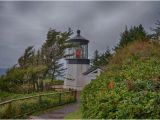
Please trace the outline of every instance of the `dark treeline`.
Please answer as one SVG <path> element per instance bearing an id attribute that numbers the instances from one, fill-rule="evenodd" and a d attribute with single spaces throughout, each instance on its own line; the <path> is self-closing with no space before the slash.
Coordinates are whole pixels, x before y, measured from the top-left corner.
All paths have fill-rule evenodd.
<path id="1" fill-rule="evenodd" d="M 120 39 L 118 44 L 113 48 L 114 52 L 115 52 L 119 49 L 123 48 L 129 44 L 130 44 L 135 41 L 137 40 L 139 41 L 143 41 L 156 40 L 160 39 L 160 22 L 158 19 L 156 23 L 155 22 L 155 27 L 154 27 L 150 29 L 154 32 L 150 34 L 147 33 L 142 25 L 143 24 L 141 24 L 137 26 L 130 26 L 132 27 L 128 29 L 127 25 L 125 29 L 120 35 Z M 94 55 L 91 61 L 92 65 L 92 66 L 96 67 L 100 67 L 105 65 L 109 63 L 109 59 L 110 59 L 112 55 L 108 47 L 107 48 L 104 53 L 99 53 L 99 51 L 97 50 L 95 50 Z"/>

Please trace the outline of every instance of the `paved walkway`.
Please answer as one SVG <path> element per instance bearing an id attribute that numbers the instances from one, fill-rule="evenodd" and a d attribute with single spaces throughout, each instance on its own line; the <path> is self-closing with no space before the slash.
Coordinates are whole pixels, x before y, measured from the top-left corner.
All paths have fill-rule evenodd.
<path id="1" fill-rule="evenodd" d="M 64 117 L 68 114 L 77 110 L 80 106 L 79 94 L 77 98 L 78 99 L 76 103 L 73 103 L 66 105 L 65 104 L 63 108 L 61 108 L 51 111 L 47 112 L 37 116 L 30 116 L 29 119 L 64 119 Z"/>

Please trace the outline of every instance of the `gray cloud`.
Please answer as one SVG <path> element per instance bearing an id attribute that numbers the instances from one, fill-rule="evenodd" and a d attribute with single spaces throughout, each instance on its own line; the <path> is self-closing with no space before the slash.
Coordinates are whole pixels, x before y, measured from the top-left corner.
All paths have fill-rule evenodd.
<path id="1" fill-rule="evenodd" d="M 83 36 L 90 40 L 89 49 L 89 54 L 91 58 L 94 50 L 97 49 L 102 52 L 103 52 L 108 45 L 111 48 L 115 46 L 118 43 L 120 34 L 124 29 L 126 25 L 128 26 L 142 24 L 148 32 L 150 27 L 154 25 L 154 23 L 159 17 L 160 3 L 159 1 L 155 2 L 112 2 L 108 1 L 98 2 L 57 2 L 53 1 L 43 2 L 32 1 L 28 2 L 8 2 L 0 2 L 0 67 L 9 67 L 16 63 L 18 58 L 22 55 L 25 48 L 30 45 L 35 45 L 36 48 L 39 48 L 45 40 L 47 31 L 51 27 L 62 31 L 67 30 L 70 26 L 75 32 L 77 28 L 80 28 Z"/>

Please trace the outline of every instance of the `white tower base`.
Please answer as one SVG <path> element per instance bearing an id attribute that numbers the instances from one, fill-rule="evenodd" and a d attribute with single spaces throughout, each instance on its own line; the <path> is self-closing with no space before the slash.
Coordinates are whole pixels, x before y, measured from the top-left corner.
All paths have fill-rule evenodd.
<path id="1" fill-rule="evenodd" d="M 74 89 L 78 91 L 80 91 L 84 88 L 86 81 L 85 83 L 85 79 L 83 73 L 89 68 L 89 64 L 67 64 L 66 79 L 65 77 L 64 84 L 64 88 L 68 88 L 69 90 L 69 88 Z"/>

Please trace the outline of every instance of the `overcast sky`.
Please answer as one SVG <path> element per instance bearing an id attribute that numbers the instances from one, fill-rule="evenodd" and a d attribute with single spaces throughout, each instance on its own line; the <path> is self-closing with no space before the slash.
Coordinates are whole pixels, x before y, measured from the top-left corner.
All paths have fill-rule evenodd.
<path id="1" fill-rule="evenodd" d="M 47 2 L 42 2 L 32 1 L 30 2 L 0 2 L 0 67 L 9 67 L 17 63 L 17 59 L 23 54 L 25 48 L 30 45 L 34 45 L 36 49 L 39 48 L 45 40 L 48 29 L 51 27 L 58 30 L 63 31 L 67 30 L 70 26 L 75 32 L 78 27 L 81 31 L 82 36 L 90 40 L 89 47 L 89 56 L 91 57 L 93 53 L 96 49 L 100 51 L 104 51 L 108 45 L 110 49 L 118 43 L 120 36 L 120 34 L 124 29 L 126 25 L 129 27 L 132 25 L 137 25 L 142 24 L 148 33 L 151 26 L 152 28 L 156 20 L 160 18 L 160 2 L 113 2 L 106 1 L 100 2 L 87 2 L 83 1 L 79 2 L 57 2 L 53 1 Z"/>

